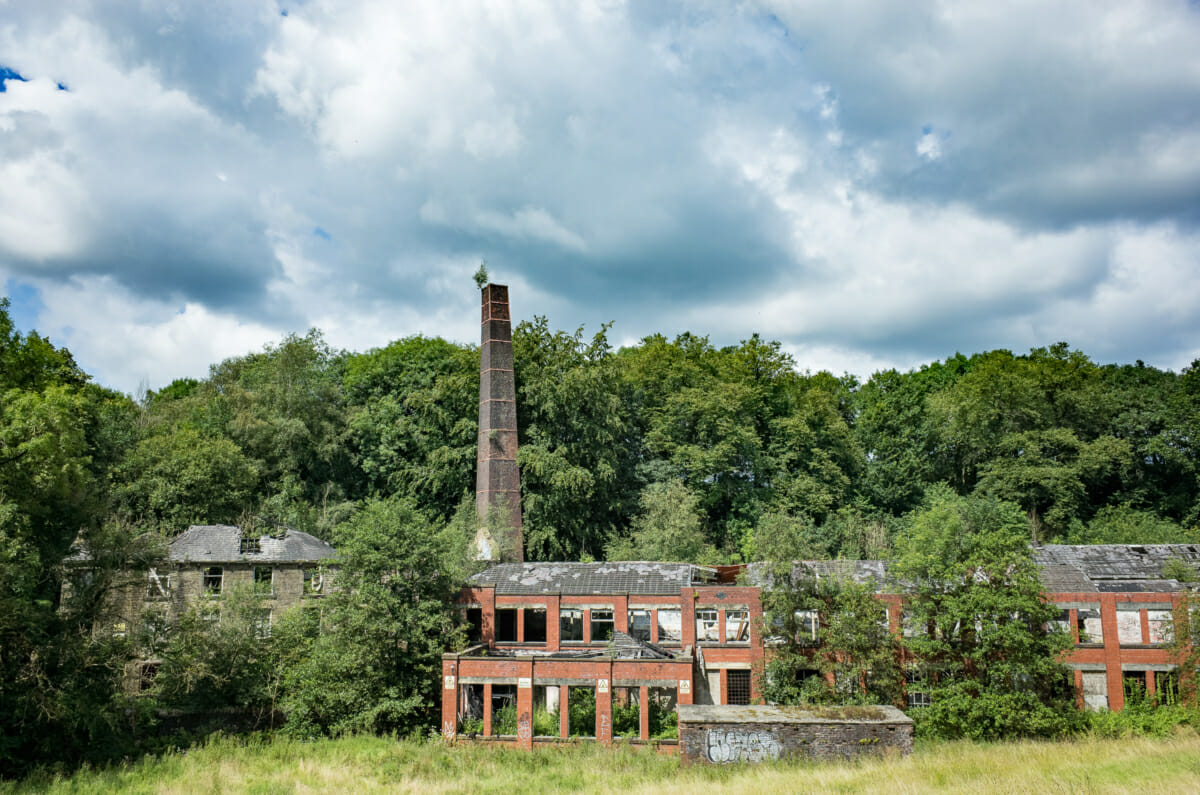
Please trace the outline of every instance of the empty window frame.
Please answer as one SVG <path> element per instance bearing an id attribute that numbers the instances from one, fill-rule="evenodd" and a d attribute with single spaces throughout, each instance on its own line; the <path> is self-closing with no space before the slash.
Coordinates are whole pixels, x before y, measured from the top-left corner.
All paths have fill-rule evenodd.
<path id="1" fill-rule="evenodd" d="M 651 637 L 652 615 L 650 610 L 646 609 L 631 609 L 628 613 L 628 624 L 630 636 L 637 640 L 645 642 L 651 642 Z"/>
<path id="2" fill-rule="evenodd" d="M 681 629 L 682 623 L 680 609 L 664 609 L 660 608 L 656 612 L 658 639 L 658 643 L 680 643 L 682 636 Z"/>
<path id="3" fill-rule="evenodd" d="M 205 569 L 203 575 L 203 595 L 214 597 L 220 595 L 223 583 L 223 568 L 214 566 Z"/>
<path id="4" fill-rule="evenodd" d="M 719 611 L 710 609 L 696 610 L 695 616 L 696 630 L 696 642 L 709 642 L 716 643 L 720 641 Z"/>
<path id="5" fill-rule="evenodd" d="M 725 641 L 731 643 L 745 643 L 750 641 L 750 623 L 748 610 L 727 610 L 725 624 Z"/>
<path id="6" fill-rule="evenodd" d="M 565 608 L 560 610 L 560 642 L 582 642 L 584 638 L 584 628 L 583 611 L 579 609 Z"/>
<path id="7" fill-rule="evenodd" d="M 163 599 L 169 599 L 171 592 L 171 575 L 168 573 L 159 574 L 155 568 L 150 568 L 148 575 L 146 599 L 150 600 Z"/>
<path id="8" fill-rule="evenodd" d="M 507 643 L 514 643 L 518 641 L 517 630 L 517 610 L 509 608 L 503 609 L 498 608 L 495 612 L 496 620 L 496 642 Z"/>
<path id="9" fill-rule="evenodd" d="M 271 637 L 272 619 L 272 610 L 268 608 L 255 609 L 252 619 L 255 637 L 259 639 L 266 639 Z"/>
<path id="10" fill-rule="evenodd" d="M 1173 642 L 1173 613 L 1169 610 L 1147 610 L 1147 619 L 1151 644 L 1167 644 Z"/>
<path id="11" fill-rule="evenodd" d="M 1055 630 L 1060 630 L 1068 633 L 1071 631 L 1070 618 L 1070 609 L 1060 609 L 1057 619 L 1051 621 L 1048 629 Z"/>
<path id="12" fill-rule="evenodd" d="M 325 582 L 324 571 L 318 567 L 312 566 L 308 566 L 303 568 L 303 592 L 305 596 L 320 596 L 324 594 Z"/>
<path id="13" fill-rule="evenodd" d="M 1079 644 L 1103 644 L 1103 634 L 1100 610 L 1098 605 L 1088 608 L 1080 608 L 1076 610 L 1076 618 Z"/>
<path id="14" fill-rule="evenodd" d="M 819 613 L 815 610 L 797 610 L 794 614 L 797 631 L 796 639 L 798 644 L 802 646 L 816 646 L 819 642 Z"/>
<path id="15" fill-rule="evenodd" d="M 546 612 L 545 608 L 524 608 L 524 625 L 523 642 L 530 643 L 545 643 L 547 639 Z"/>
<path id="16" fill-rule="evenodd" d="M 918 619 L 916 615 L 908 611 L 904 611 L 902 614 L 901 624 L 903 637 L 908 638 L 922 637 L 926 635 L 929 627 Z"/>
<path id="17" fill-rule="evenodd" d="M 259 595 L 273 595 L 273 568 L 268 566 L 256 566 L 253 573 L 254 579 L 254 592 Z"/>
<path id="18" fill-rule="evenodd" d="M 250 554 L 256 554 L 261 553 L 261 538 L 258 536 L 250 536 L 242 535 L 239 544 L 239 551 L 241 555 Z"/>
<path id="19" fill-rule="evenodd" d="M 475 607 L 466 609 L 467 638 L 468 642 L 473 644 L 481 642 L 482 638 L 482 608 Z"/>
<path id="20" fill-rule="evenodd" d="M 138 667 L 138 675 L 137 688 L 138 692 L 144 692 L 150 689 L 153 685 L 159 670 L 159 664 L 155 662 L 141 662 Z"/>
<path id="21" fill-rule="evenodd" d="M 749 705 L 751 701 L 751 670 L 730 669 L 726 671 L 727 701 L 728 705 Z"/>
<path id="22" fill-rule="evenodd" d="M 591 642 L 606 642 L 612 640 L 613 632 L 615 627 L 613 609 L 590 609 L 591 633 L 590 638 Z"/>

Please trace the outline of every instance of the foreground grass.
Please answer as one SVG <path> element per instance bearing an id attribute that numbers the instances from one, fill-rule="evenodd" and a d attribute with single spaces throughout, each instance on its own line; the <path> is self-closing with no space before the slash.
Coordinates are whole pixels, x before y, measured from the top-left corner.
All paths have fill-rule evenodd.
<path id="1" fill-rule="evenodd" d="M 542 749 L 530 752 L 475 746 L 446 747 L 439 743 L 360 737 L 310 743 L 283 740 L 249 745 L 230 739 L 216 739 L 199 748 L 103 770 L 83 771 L 68 778 L 44 778 L 0 786 L 0 793 L 48 792 L 53 793 L 272 793 L 385 792 L 455 793 L 570 792 L 690 793 L 705 789 L 736 793 L 841 792 L 1017 792 L 1200 793 L 1200 737 L 1191 732 L 1166 739 L 1089 740 L 1069 742 L 995 744 L 946 743 L 926 745 L 910 757 L 862 760 L 854 763 L 783 763 L 755 766 L 680 768 L 677 760 L 643 751 L 586 746 Z"/>

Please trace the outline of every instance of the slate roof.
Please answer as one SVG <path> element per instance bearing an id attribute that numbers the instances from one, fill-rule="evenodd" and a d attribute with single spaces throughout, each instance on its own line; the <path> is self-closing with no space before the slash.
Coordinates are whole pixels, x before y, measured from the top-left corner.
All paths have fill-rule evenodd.
<path id="1" fill-rule="evenodd" d="M 1200 545 L 1188 544 L 1141 545 L 1045 545 L 1034 549 L 1035 560 L 1041 568 L 1043 585 L 1049 592 L 1169 592 L 1182 590 L 1186 587 L 1176 580 L 1163 578 L 1162 569 L 1167 560 L 1178 559 L 1200 566 Z"/>
<path id="2" fill-rule="evenodd" d="M 850 581 L 865 585 L 872 585 L 877 593 L 898 588 L 888 573 L 888 562 L 880 560 L 856 560 L 836 559 L 834 560 L 820 560 L 798 561 L 793 566 L 792 575 L 794 583 L 811 578 L 819 580 L 831 579 L 843 582 Z M 751 585 L 767 586 L 771 578 L 764 563 L 751 563 L 746 568 L 746 579 Z"/>
<path id="3" fill-rule="evenodd" d="M 301 562 L 316 562 L 336 556 L 336 550 L 329 544 L 309 534 L 291 528 L 272 535 L 263 535 L 260 540 L 260 552 L 241 553 L 241 531 L 237 526 L 221 525 L 194 525 L 168 543 L 168 551 L 171 561 L 179 563 L 225 563 L 248 562 L 254 563 Z"/>
<path id="4" fill-rule="evenodd" d="M 585 563 L 561 562 L 557 563 L 508 563 L 495 565 L 469 579 L 470 584 L 476 586 L 494 586 L 498 595 L 534 595 L 538 594 L 599 595 L 618 593 L 649 595 L 657 594 L 678 596 L 681 588 L 708 583 L 715 579 L 715 570 L 693 564 L 648 562 L 619 562 Z"/>

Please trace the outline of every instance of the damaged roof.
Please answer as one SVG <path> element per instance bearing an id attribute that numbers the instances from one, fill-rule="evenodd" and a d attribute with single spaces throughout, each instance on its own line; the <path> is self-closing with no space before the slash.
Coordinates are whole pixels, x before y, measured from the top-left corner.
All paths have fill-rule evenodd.
<path id="1" fill-rule="evenodd" d="M 889 575 L 887 561 L 877 560 L 859 560 L 835 559 L 798 561 L 793 564 L 792 575 L 793 583 L 799 583 L 806 579 L 825 580 L 834 580 L 840 582 L 852 581 L 856 583 L 873 587 L 877 594 L 887 590 L 897 590 Z M 751 563 L 746 568 L 746 579 L 751 585 L 768 586 L 772 578 L 766 563 Z"/>
<path id="2" fill-rule="evenodd" d="M 632 562 L 606 562 L 594 563 L 553 562 L 549 563 L 507 563 L 495 565 L 469 579 L 470 586 L 494 586 L 498 595 L 559 594 L 582 595 L 622 593 L 639 594 L 679 594 L 681 588 L 709 583 L 716 579 L 715 569 L 686 563 Z"/>
<path id="3" fill-rule="evenodd" d="M 1200 544 L 1148 544 L 1144 545 L 1047 545 L 1034 548 L 1034 557 L 1041 570 L 1041 579 L 1046 590 L 1054 592 L 1170 592 L 1183 590 L 1186 586 L 1178 581 L 1163 576 L 1163 567 L 1168 561 L 1179 560 L 1196 567 L 1200 562 Z"/>
<path id="4" fill-rule="evenodd" d="M 316 562 L 337 556 L 334 547 L 312 535 L 289 528 L 273 534 L 253 535 L 249 538 L 258 540 L 259 552 L 242 551 L 242 530 L 236 526 L 222 525 L 194 525 L 168 543 L 168 551 L 171 561 L 181 563 L 288 562 Z"/>

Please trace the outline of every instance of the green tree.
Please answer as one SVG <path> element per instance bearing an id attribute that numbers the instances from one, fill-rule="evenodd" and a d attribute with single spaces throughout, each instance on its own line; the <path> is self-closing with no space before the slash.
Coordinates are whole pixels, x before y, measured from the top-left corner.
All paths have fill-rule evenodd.
<path id="1" fill-rule="evenodd" d="M 643 491 L 640 501 L 641 512 L 633 519 L 632 536 L 610 545 L 607 556 L 609 560 L 683 561 L 702 563 L 715 561 L 716 551 L 706 542 L 703 524 L 703 515 L 699 508 L 698 498 L 679 480 L 652 484 Z"/>
<path id="2" fill-rule="evenodd" d="M 906 608 L 908 622 L 927 631 L 909 640 L 909 645 L 931 672 L 931 704 L 922 711 L 921 730 L 937 736 L 988 739 L 1021 736 L 1054 736 L 1069 730 L 1077 719 L 1072 690 L 1066 686 L 1066 670 L 1057 659 L 1070 646 L 1066 633 L 1052 628 L 1058 610 L 1045 602 L 1028 541 L 1028 523 L 1018 506 L 988 497 L 960 497 L 943 489 L 932 491 L 927 505 L 914 515 L 909 533 L 899 541 L 895 569 L 897 577 L 915 587 Z"/>
<path id="3" fill-rule="evenodd" d="M 408 733 L 437 726 L 442 652 L 461 641 L 462 632 L 453 615 L 453 600 L 465 578 L 469 545 L 474 535 L 469 506 L 449 526 L 433 522 L 403 499 L 369 501 L 349 520 L 337 528 L 334 542 L 339 551 L 338 588 L 326 598 L 326 632 L 318 637 L 306 658 L 288 670 L 282 703 L 288 718 L 287 731 L 303 736 L 334 735 L 358 731 Z"/>

